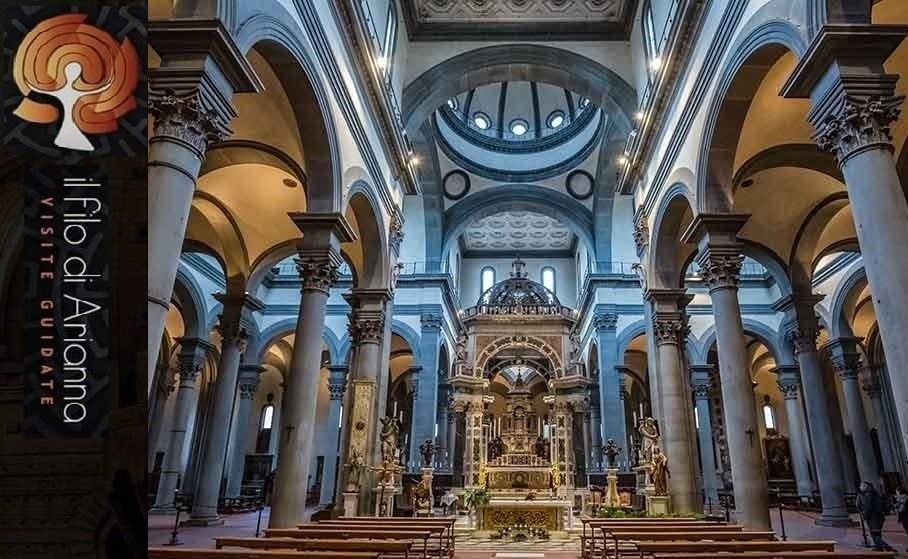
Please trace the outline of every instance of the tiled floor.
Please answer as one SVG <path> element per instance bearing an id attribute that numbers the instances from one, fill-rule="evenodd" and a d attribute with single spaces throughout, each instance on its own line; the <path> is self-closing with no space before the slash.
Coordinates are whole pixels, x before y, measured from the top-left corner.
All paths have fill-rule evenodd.
<path id="1" fill-rule="evenodd" d="M 523 552 L 528 553 L 543 553 L 546 559 L 565 559 L 577 557 L 578 541 L 554 541 L 543 543 L 521 544 L 505 543 L 479 538 L 458 536 L 457 547 L 457 559 L 492 559 L 495 553 Z M 794 511 L 786 511 L 784 515 L 786 533 L 789 539 L 827 539 L 836 541 L 839 550 L 862 549 L 862 536 L 860 527 L 844 529 L 815 526 L 814 521 L 815 515 Z M 185 547 L 213 548 L 213 537 L 224 536 L 255 536 L 257 513 L 246 513 L 226 517 L 225 525 L 209 527 L 185 527 L 180 529 L 179 536 Z M 149 516 L 149 545 L 158 546 L 169 541 L 174 521 L 174 516 Z M 894 518 L 887 520 L 883 538 L 900 552 L 899 556 L 908 558 L 908 538 Z M 772 517 L 775 531 L 781 535 L 778 513 L 774 510 Z M 268 514 L 267 508 L 262 514 L 262 529 L 267 526 Z"/>

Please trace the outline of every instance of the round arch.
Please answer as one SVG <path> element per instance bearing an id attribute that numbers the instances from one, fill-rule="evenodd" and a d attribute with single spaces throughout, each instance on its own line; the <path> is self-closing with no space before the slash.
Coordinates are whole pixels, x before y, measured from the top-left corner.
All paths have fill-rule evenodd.
<path id="1" fill-rule="evenodd" d="M 481 375 L 486 367 L 488 361 L 502 350 L 516 347 L 529 348 L 534 349 L 540 353 L 549 360 L 552 365 L 552 371 L 556 378 L 563 376 L 564 371 L 561 358 L 558 351 L 542 339 L 534 336 L 516 335 L 500 337 L 487 345 L 477 356 L 475 362 L 475 371 L 479 371 Z"/>
<path id="2" fill-rule="evenodd" d="M 254 363 L 262 363 L 268 349 L 277 341 L 290 334 L 295 333 L 298 319 L 295 317 L 283 319 L 267 327 L 257 335 L 255 339 L 259 340 L 258 345 L 251 348 L 247 353 L 255 358 Z M 322 339 L 328 351 L 331 364 L 339 364 L 343 362 L 337 360 L 341 354 L 339 351 L 340 345 L 338 338 L 327 326 L 323 331 Z"/>
<path id="3" fill-rule="evenodd" d="M 707 111 L 707 117 L 698 157 L 696 195 L 696 213 L 730 213 L 734 207 L 732 195 L 734 158 L 743 125 L 754 94 L 771 66 L 789 51 L 799 58 L 806 50 L 806 41 L 798 30 L 790 22 L 780 19 L 772 19 L 743 30 L 740 38 L 730 50 L 732 54 L 721 73 L 716 91 Z"/>
<path id="4" fill-rule="evenodd" d="M 592 252 L 595 246 L 592 214 L 581 204 L 571 199 L 566 195 L 548 188 L 532 185 L 504 185 L 489 188 L 468 197 L 451 208 L 444 215 L 445 230 L 443 239 L 441 256 L 446 255 L 452 247 L 458 237 L 471 222 L 505 211 L 528 211 L 537 213 L 562 221 Z"/>
<path id="5" fill-rule="evenodd" d="M 744 333 L 753 337 L 765 345 L 772 355 L 777 365 L 790 365 L 794 363 L 793 354 L 777 332 L 767 325 L 744 316 L 742 321 Z M 702 335 L 699 342 L 700 350 L 699 357 L 696 362 L 705 363 L 710 350 L 716 342 L 716 332 L 714 323 Z"/>
<path id="6" fill-rule="evenodd" d="M 647 286 L 655 288 L 682 288 L 686 263 L 695 251 L 694 245 L 685 245 L 681 240 L 683 234 L 693 220 L 694 214 L 691 192 L 685 183 L 677 182 L 666 191 L 656 212 L 651 236 L 647 277 Z"/>
<path id="7" fill-rule="evenodd" d="M 867 280 L 865 270 L 862 264 L 857 266 L 847 274 L 845 278 L 838 285 L 830 301 L 829 327 L 830 338 L 849 337 L 853 335 L 850 322 L 845 315 L 845 307 L 850 301 L 856 288 L 860 285 L 866 285 Z"/>
<path id="8" fill-rule="evenodd" d="M 302 42 L 307 35 L 304 30 L 290 24 L 295 19 L 283 7 L 275 3 L 269 14 L 257 13 L 242 22 L 237 28 L 236 41 L 240 50 L 245 53 L 253 49 L 259 52 L 274 70 L 290 99 L 301 137 L 306 138 L 305 151 L 306 195 L 308 212 L 336 212 L 341 210 L 341 151 L 330 103 L 330 96 L 326 87 L 319 78 L 318 65 L 311 57 L 319 50 Z M 282 17 L 274 12 L 283 12 Z"/>

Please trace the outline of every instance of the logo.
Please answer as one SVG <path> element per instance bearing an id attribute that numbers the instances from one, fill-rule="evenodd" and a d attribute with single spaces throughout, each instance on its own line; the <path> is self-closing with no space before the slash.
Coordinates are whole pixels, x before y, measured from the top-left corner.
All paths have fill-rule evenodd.
<path id="1" fill-rule="evenodd" d="M 147 20 L 144 10 L 136 7 L 101 6 L 93 9 L 77 10 L 72 6 L 56 4 L 37 7 L 8 7 L 5 48 L 12 54 L 3 77 L 4 109 L 3 144 L 49 155 L 61 156 L 71 152 L 96 155 L 138 155 L 145 152 L 146 135 L 147 79 L 143 65 L 147 55 Z"/>

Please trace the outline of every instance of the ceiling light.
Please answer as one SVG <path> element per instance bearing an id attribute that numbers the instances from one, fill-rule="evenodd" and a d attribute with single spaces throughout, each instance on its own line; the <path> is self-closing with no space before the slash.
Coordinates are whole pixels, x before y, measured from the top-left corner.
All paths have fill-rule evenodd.
<path id="1" fill-rule="evenodd" d="M 641 121 L 643 120 L 644 116 L 645 116 L 643 111 L 637 111 L 634 116 L 636 120 Z"/>
<path id="2" fill-rule="evenodd" d="M 376 67 L 382 70 L 386 69 L 387 65 L 388 62 L 386 57 L 382 56 L 378 56 L 375 60 Z"/>
<path id="3" fill-rule="evenodd" d="M 618 164 L 623 166 L 628 164 L 628 159 L 627 157 L 622 155 L 618 159 Z"/>
<path id="4" fill-rule="evenodd" d="M 419 157 L 415 155 L 411 155 L 409 161 L 412 166 L 417 166 L 419 163 Z"/>
<path id="5" fill-rule="evenodd" d="M 654 71 L 658 71 L 662 66 L 662 62 L 661 58 L 657 56 L 651 59 L 649 64 L 651 69 Z"/>

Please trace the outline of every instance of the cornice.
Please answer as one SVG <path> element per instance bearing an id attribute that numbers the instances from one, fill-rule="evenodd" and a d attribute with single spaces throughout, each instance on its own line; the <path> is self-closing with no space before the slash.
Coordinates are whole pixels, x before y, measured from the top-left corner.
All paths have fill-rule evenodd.
<path id="1" fill-rule="evenodd" d="M 419 190 L 417 174 L 410 163 L 411 151 L 408 140 L 404 137 L 401 115 L 394 112 L 387 85 L 381 77 L 381 70 L 376 67 L 368 43 L 369 39 L 364 32 L 365 27 L 359 3 L 354 0 L 338 0 L 329 4 L 336 8 L 334 15 L 349 53 L 356 58 L 356 63 L 352 65 L 359 82 L 366 86 L 368 100 L 374 112 L 379 115 L 378 123 L 383 140 L 382 147 L 389 162 L 393 162 L 392 169 L 394 177 L 401 179 L 407 194 L 417 194 Z"/>

